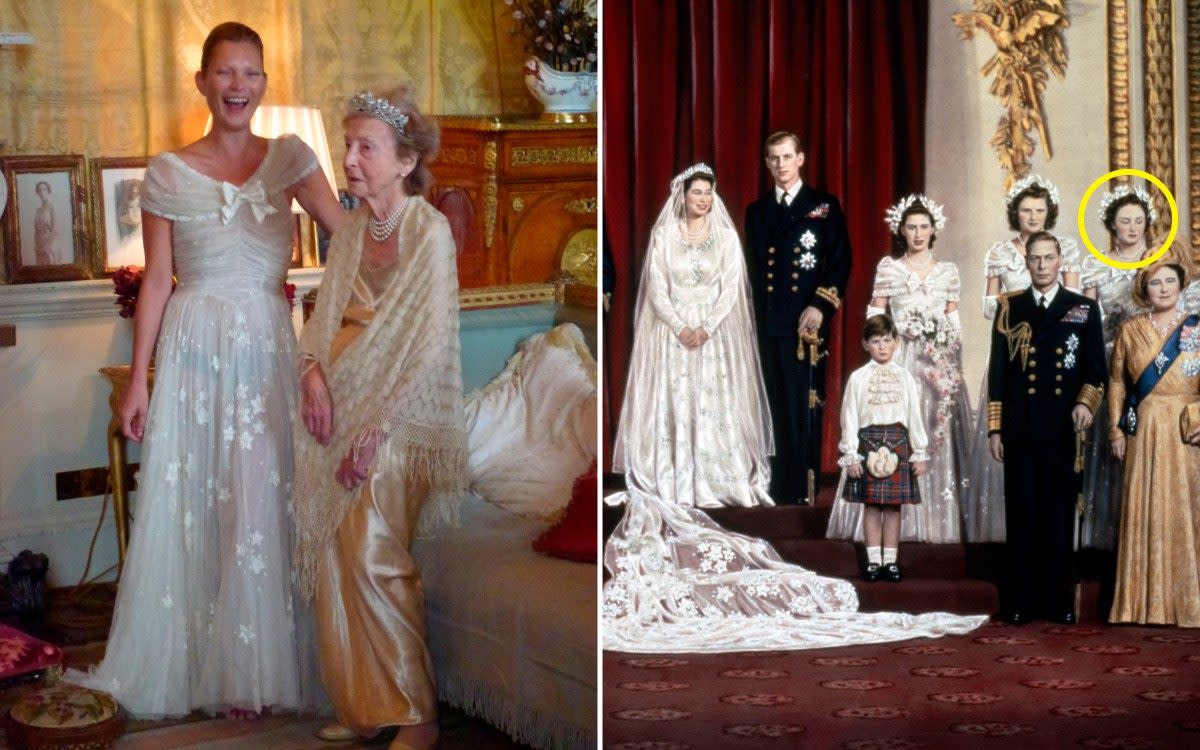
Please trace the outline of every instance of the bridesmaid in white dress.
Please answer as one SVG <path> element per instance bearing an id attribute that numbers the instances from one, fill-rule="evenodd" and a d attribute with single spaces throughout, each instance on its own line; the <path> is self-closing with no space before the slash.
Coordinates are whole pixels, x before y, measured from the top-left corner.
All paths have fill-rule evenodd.
<path id="1" fill-rule="evenodd" d="M 291 426 L 298 395 L 294 328 L 282 289 L 291 255 L 293 198 L 329 230 L 341 222 L 342 212 L 310 148 L 293 135 L 270 141 L 251 134 L 249 123 L 266 87 L 261 39 L 251 28 L 232 22 L 215 27 L 206 41 L 196 82 L 210 109 L 214 126 L 200 141 L 153 158 L 147 167 L 142 205 L 147 266 L 136 310 L 132 374 L 120 411 L 123 432 L 132 440 L 144 440 L 137 510 L 104 661 L 89 674 L 69 673 L 67 679 L 112 693 L 135 717 L 182 715 L 196 709 L 246 716 L 268 708 L 313 708 L 320 695 L 310 628 L 294 607 L 290 580 L 291 532 L 286 508 L 293 471 Z M 153 397 L 148 395 L 147 372 L 157 340 Z M 179 283 L 172 292 L 172 271 Z"/>
<path id="2" fill-rule="evenodd" d="M 1123 466 L 1107 450 L 1111 422 L 1106 403 L 1102 402 L 1095 416 L 1088 447 L 1083 488 L 1085 506 L 1079 546 L 1114 551 L 1117 539 L 1123 480 Z M 1158 217 L 1145 188 L 1121 185 L 1102 197 L 1099 212 L 1114 242 L 1107 255 L 1114 260 L 1133 262 L 1144 258 L 1153 250 L 1147 247 L 1149 237 L 1148 228 Z M 1099 302 L 1102 314 L 1106 356 L 1110 356 L 1117 331 L 1124 322 L 1146 310 L 1134 301 L 1133 284 L 1138 269 L 1119 269 L 1106 264 L 1088 252 L 1082 259 L 1081 283 L 1083 294 Z"/>
<path id="3" fill-rule="evenodd" d="M 1061 205 L 1059 193 L 1053 182 L 1033 174 L 1017 182 L 1006 195 L 1006 211 L 1010 229 L 1019 233 L 1014 237 L 998 242 L 990 247 L 984 261 L 985 287 L 982 312 L 989 321 L 995 317 L 998 295 L 1027 288 L 1032 284 L 1025 257 L 1025 242 L 1035 232 L 1054 229 Z M 970 445 L 970 462 L 963 489 L 962 508 L 966 541 L 974 542 L 1004 542 L 1006 537 L 1003 486 L 1003 466 L 992 458 L 989 449 L 986 407 L 987 393 L 987 368 L 985 360 L 974 433 Z M 1068 288 L 1079 292 L 1080 248 L 1070 237 L 1059 237 L 1063 259 L 1060 282 Z"/>
<path id="4" fill-rule="evenodd" d="M 961 475 L 966 466 L 965 433 L 970 413 L 962 383 L 961 354 L 961 328 L 958 312 L 961 278 L 954 262 L 936 260 L 932 251 L 937 233 L 946 226 L 942 207 L 923 195 L 909 195 L 887 211 L 886 220 L 893 233 L 894 249 L 900 257 L 885 256 L 877 266 L 873 296 L 866 315 L 890 314 L 902 335 L 896 361 L 907 368 L 922 386 L 922 411 L 929 440 L 929 470 L 917 479 L 922 503 L 904 508 L 901 524 L 901 541 L 914 542 L 956 543 L 962 540 L 960 507 Z M 834 503 L 827 530 L 827 537 L 863 541 L 862 504 L 847 502 L 840 492 Z"/>

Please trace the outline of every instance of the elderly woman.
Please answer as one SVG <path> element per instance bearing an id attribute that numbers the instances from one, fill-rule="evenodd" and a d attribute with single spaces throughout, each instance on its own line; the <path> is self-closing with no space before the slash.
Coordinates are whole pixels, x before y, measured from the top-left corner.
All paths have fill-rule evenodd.
<path id="1" fill-rule="evenodd" d="M 1125 321 L 1115 337 L 1111 361 L 1108 407 L 1115 420 L 1110 433 L 1111 454 L 1118 460 L 1124 460 L 1123 505 L 1120 522 L 1115 594 L 1110 619 L 1114 622 L 1169 624 L 1200 627 L 1200 378 L 1200 317 L 1177 311 L 1180 293 L 1188 281 L 1185 266 L 1175 262 L 1160 262 L 1140 272 L 1134 283 L 1134 302 L 1150 311 Z"/>
<path id="2" fill-rule="evenodd" d="M 402 88 L 381 97 L 363 91 L 353 95 L 344 121 L 346 153 L 343 163 L 349 192 L 363 201 L 335 235 L 313 315 L 301 335 L 303 430 L 297 429 L 296 476 L 292 507 L 297 529 L 296 569 L 302 593 L 313 598 L 321 674 L 341 724 L 322 730 L 323 739 L 343 739 L 399 725 L 394 747 L 431 747 L 437 741 L 436 693 L 430 656 L 426 646 L 422 588 L 409 547 L 418 524 L 450 516 L 465 485 L 465 435 L 458 335 L 456 253 L 447 220 L 420 196 L 432 180 L 427 165 L 440 142 L 436 124 L 418 112 L 407 90 Z"/>

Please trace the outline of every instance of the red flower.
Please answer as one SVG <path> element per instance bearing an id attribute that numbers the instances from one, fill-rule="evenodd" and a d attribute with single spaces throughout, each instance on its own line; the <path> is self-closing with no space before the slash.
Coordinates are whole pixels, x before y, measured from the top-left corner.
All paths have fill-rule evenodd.
<path id="1" fill-rule="evenodd" d="M 118 298 L 115 303 L 119 308 L 119 315 L 123 318 L 130 318 L 134 316 L 141 283 L 144 275 L 144 269 L 139 266 L 120 266 L 113 275 L 114 292 Z"/>
<path id="2" fill-rule="evenodd" d="M 296 284 L 285 281 L 283 285 L 283 292 L 289 304 L 289 308 L 290 310 L 294 309 L 295 303 Z"/>

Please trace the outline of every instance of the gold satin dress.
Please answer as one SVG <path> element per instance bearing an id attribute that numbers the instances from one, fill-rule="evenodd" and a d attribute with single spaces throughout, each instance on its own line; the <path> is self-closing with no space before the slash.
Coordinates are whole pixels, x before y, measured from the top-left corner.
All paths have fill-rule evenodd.
<path id="1" fill-rule="evenodd" d="M 340 723 L 365 735 L 385 726 L 417 724 L 436 720 L 437 702 L 432 661 L 426 643 L 424 596 L 419 572 L 410 553 L 413 532 L 430 487 L 425 480 L 406 478 L 403 468 L 404 457 L 391 441 L 383 440 L 358 499 L 342 521 L 320 565 L 314 603 L 321 676 Z M 362 264 L 339 330 L 333 340 L 330 359 L 335 370 L 340 355 L 358 338 L 372 319 L 375 305 L 382 298 L 395 275 L 399 260 L 375 271 Z M 334 420 L 339 417 L 334 403 Z"/>
<path id="2" fill-rule="evenodd" d="M 1200 401 L 1200 352 L 1182 352 L 1162 376 L 1158 384 L 1137 407 L 1136 435 L 1126 436 L 1123 503 L 1120 517 L 1115 592 L 1110 621 L 1200 627 L 1200 448 L 1183 443 L 1180 430 L 1180 413 L 1189 405 Z M 1126 378 L 1134 382 L 1161 351 L 1164 339 L 1143 314 L 1126 322 L 1117 333 L 1110 365 L 1109 414 L 1121 415 L 1126 391 Z"/>

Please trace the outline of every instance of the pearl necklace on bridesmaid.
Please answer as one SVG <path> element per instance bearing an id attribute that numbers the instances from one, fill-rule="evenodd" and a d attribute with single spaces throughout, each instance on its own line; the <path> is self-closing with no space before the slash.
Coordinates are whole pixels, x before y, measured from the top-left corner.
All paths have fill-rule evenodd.
<path id="1" fill-rule="evenodd" d="M 395 230 L 404 214 L 411 198 L 409 195 L 381 222 L 371 215 L 369 220 L 368 227 L 371 237 L 377 242 L 383 242 L 390 237 Z"/>
<path id="2" fill-rule="evenodd" d="M 911 253 L 906 252 L 904 255 L 905 262 L 915 271 L 923 271 L 928 268 L 934 261 L 934 256 L 930 252 L 925 263 L 920 265 L 913 262 Z"/>

